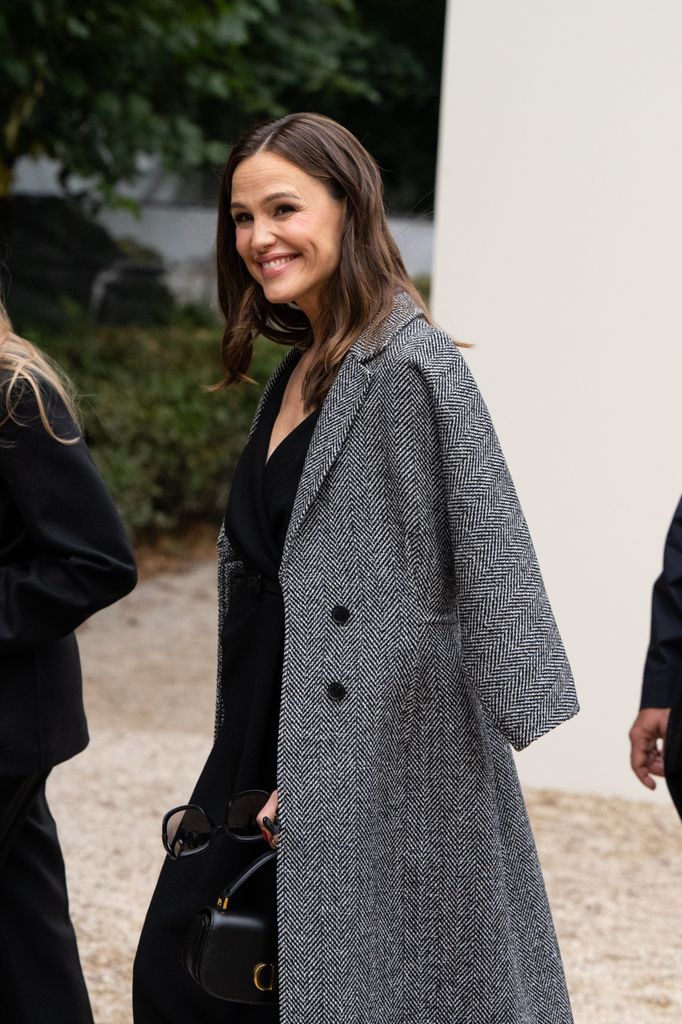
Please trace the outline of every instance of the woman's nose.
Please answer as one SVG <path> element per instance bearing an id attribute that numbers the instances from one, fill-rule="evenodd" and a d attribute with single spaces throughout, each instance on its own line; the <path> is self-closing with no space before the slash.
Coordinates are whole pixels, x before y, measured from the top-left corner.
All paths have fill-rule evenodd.
<path id="1" fill-rule="evenodd" d="M 274 242 L 276 237 L 273 231 L 269 219 L 259 218 L 254 219 L 251 237 L 251 243 L 252 247 L 256 252 L 260 252 L 268 248 Z"/>

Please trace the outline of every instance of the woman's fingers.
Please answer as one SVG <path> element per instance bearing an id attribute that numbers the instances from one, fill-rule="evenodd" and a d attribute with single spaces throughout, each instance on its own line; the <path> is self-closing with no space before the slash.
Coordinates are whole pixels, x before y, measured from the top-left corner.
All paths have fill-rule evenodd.
<path id="1" fill-rule="evenodd" d="M 275 820 L 277 814 L 278 802 L 278 791 L 274 790 L 257 816 L 257 822 L 263 833 L 264 837 L 270 844 L 273 849 L 276 848 L 279 842 L 279 833 L 275 836 L 267 829 L 264 823 L 265 818 L 269 819 L 271 823 Z"/>

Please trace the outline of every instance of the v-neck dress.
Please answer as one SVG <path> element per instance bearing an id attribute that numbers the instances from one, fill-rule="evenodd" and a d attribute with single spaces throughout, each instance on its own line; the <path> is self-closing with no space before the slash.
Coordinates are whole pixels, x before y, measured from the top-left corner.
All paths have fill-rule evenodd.
<path id="1" fill-rule="evenodd" d="M 228 614 L 222 625 L 225 720 L 190 799 L 201 806 L 216 823 L 223 822 L 228 803 L 240 790 L 256 788 L 271 791 L 276 787 L 276 752 L 284 635 L 284 609 L 281 595 L 270 589 L 255 589 L 242 577 L 234 590 Z M 239 1022 L 270 1024 L 277 1019 L 277 1010 L 235 1004 L 211 998 L 192 980 L 181 965 L 181 951 L 192 918 L 202 906 L 213 903 L 225 884 L 245 865 L 266 849 L 264 842 L 240 843 L 220 830 L 206 850 L 191 857 L 164 863 L 142 932 L 134 966 L 133 999 L 135 1024 L 235 1024 Z M 300 477 L 319 411 L 315 410 L 287 435 L 267 459 L 270 436 L 293 364 L 275 383 L 235 470 L 224 525 L 232 545 L 251 571 L 276 582 L 284 543 Z M 262 899 L 274 901 L 274 892 L 266 892 Z"/>
<path id="2" fill-rule="evenodd" d="M 222 681 L 226 713 L 223 731 L 228 755 L 228 787 L 234 792 L 254 787 L 272 790 L 276 784 L 276 766 L 275 762 L 284 634 L 283 604 L 281 594 L 266 590 L 260 592 L 242 584 L 236 587 L 222 631 L 223 660 Z M 267 452 L 273 427 L 289 376 L 286 372 L 276 383 L 254 433 L 248 443 L 235 471 L 225 520 L 226 533 L 237 554 L 251 570 L 262 575 L 266 580 L 277 581 L 286 534 L 303 465 L 319 410 L 314 411 L 286 436 L 267 459 Z"/>

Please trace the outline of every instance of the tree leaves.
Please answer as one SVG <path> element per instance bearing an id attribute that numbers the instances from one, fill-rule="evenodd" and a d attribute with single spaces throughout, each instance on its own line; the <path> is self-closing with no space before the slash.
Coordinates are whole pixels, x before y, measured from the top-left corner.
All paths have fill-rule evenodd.
<path id="1" fill-rule="evenodd" d="M 165 167 L 180 172 L 214 161 L 218 152 L 224 154 L 233 135 L 251 122 L 298 109 L 316 109 L 357 126 L 366 113 L 371 124 L 386 105 L 401 116 L 389 134 L 395 136 L 412 128 L 422 138 L 425 108 L 430 132 L 435 132 L 444 0 L 423 0 L 416 12 L 407 0 L 362 0 L 138 0 L 98 0 L 97 4 L 76 0 L 15 0 L 0 13 L 0 196 L 18 156 L 41 153 L 62 161 L 64 183 L 76 175 L 90 182 L 89 193 L 110 203 L 118 185 L 135 177 L 138 155 L 159 155 Z"/>

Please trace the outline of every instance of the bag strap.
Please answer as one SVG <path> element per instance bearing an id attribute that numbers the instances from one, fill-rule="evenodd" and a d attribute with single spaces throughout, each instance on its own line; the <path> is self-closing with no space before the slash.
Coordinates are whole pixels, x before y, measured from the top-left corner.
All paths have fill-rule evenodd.
<path id="1" fill-rule="evenodd" d="M 258 857 L 244 868 L 222 891 L 217 900 L 217 907 L 222 911 L 226 911 L 230 900 L 241 887 L 255 874 L 263 867 L 276 858 L 277 854 L 276 850 L 270 850 Z"/>

